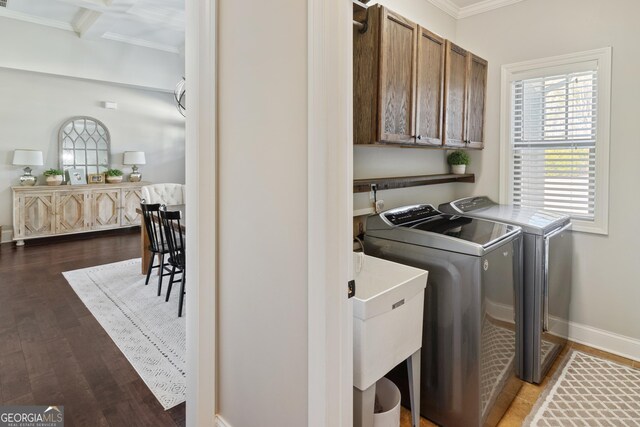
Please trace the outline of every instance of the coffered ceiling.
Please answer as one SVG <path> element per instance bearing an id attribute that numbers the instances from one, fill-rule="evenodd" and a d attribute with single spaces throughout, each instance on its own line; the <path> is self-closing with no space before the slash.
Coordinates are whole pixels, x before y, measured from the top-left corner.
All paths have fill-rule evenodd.
<path id="1" fill-rule="evenodd" d="M 178 54 L 183 51 L 185 35 L 185 21 L 184 0 L 6 0 L 6 7 L 0 7 L 0 17 L 12 18 L 75 32 L 80 38 L 104 39 L 117 41 Z"/>

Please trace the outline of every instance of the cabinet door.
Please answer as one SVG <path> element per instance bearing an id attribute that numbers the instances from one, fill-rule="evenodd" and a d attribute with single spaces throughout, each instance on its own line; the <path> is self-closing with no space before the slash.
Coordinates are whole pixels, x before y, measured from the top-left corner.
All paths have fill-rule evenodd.
<path id="1" fill-rule="evenodd" d="M 17 227 L 14 227 L 16 235 L 13 237 L 17 239 L 24 238 L 29 238 L 52 235 L 55 231 L 54 192 L 48 193 L 23 193 L 18 196 L 17 201 L 18 204 L 16 212 Z"/>
<path id="2" fill-rule="evenodd" d="M 353 18 L 361 22 L 368 21 L 368 30 L 362 33 L 354 26 L 353 35 L 353 117 L 354 144 L 369 144 L 376 143 L 379 139 L 378 125 L 379 113 L 378 103 L 379 99 L 379 87 L 380 19 L 380 8 L 376 6 L 371 6 L 366 11 L 355 13 Z"/>
<path id="3" fill-rule="evenodd" d="M 378 103 L 379 109 L 379 140 L 384 142 L 407 143 L 415 143 L 414 111 L 416 46 L 417 26 L 410 21 L 382 7 L 381 25 L 380 74 L 380 98 Z"/>
<path id="4" fill-rule="evenodd" d="M 141 196 L 141 188 L 136 188 L 126 189 L 126 188 L 122 190 L 122 217 L 121 222 L 122 226 L 141 225 L 141 215 L 135 211 L 140 208 Z"/>
<path id="5" fill-rule="evenodd" d="M 466 122 L 466 142 L 468 147 L 473 148 L 483 148 L 484 138 L 484 127 L 485 105 L 488 63 L 487 61 L 471 53 L 468 60 L 469 64 L 468 71 L 468 92 Z"/>
<path id="6" fill-rule="evenodd" d="M 467 100 L 466 91 L 466 85 L 468 65 L 467 60 L 469 53 L 465 50 L 454 44 L 446 40 L 445 77 L 445 82 L 444 99 L 445 105 L 444 128 L 444 145 L 448 146 L 461 147 L 466 146 L 465 141 L 466 137 L 465 132 L 466 104 Z"/>
<path id="7" fill-rule="evenodd" d="M 72 233 L 85 231 L 91 229 L 90 206 L 90 195 L 86 192 L 65 192 L 57 192 L 56 205 L 56 233 Z"/>
<path id="8" fill-rule="evenodd" d="M 110 190 L 104 189 L 106 190 L 96 190 L 92 192 L 93 203 L 92 216 L 92 228 L 97 230 L 102 229 L 115 228 L 120 226 L 121 222 L 121 205 L 120 201 L 121 193 L 121 189 Z"/>
<path id="9" fill-rule="evenodd" d="M 416 140 L 417 144 L 435 145 L 440 146 L 442 142 L 444 71 L 445 57 L 445 40 L 433 33 L 419 26 L 417 48 L 416 108 Z"/>

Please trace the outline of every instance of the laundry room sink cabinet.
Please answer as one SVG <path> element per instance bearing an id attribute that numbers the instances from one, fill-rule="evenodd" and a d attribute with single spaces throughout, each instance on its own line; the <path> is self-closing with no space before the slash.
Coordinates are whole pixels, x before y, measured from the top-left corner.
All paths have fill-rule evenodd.
<path id="1" fill-rule="evenodd" d="M 419 403 L 419 380 L 420 350 L 422 346 L 422 327 L 424 296 L 428 273 L 424 270 L 360 254 L 354 253 L 356 292 L 353 309 L 354 317 L 354 388 L 354 426 L 367 426 L 371 423 L 365 419 L 373 417 L 373 407 L 375 395 L 375 383 L 397 365 L 408 359 L 415 375 L 415 389 L 412 393 Z M 416 419 L 419 419 L 418 411 L 415 411 Z"/>

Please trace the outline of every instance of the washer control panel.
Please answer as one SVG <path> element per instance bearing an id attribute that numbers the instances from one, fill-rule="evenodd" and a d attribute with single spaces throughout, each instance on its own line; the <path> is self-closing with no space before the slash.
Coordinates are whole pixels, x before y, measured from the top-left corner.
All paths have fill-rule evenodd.
<path id="1" fill-rule="evenodd" d="M 383 214 L 387 221 L 394 225 L 402 225 L 426 219 L 433 216 L 441 215 L 442 214 L 431 205 L 425 204 L 423 205 L 417 205 L 394 209 L 388 211 Z"/>
<path id="2" fill-rule="evenodd" d="M 462 212 L 468 212 L 484 208 L 495 205 L 495 202 L 484 196 L 478 197 L 472 197 L 460 200 L 455 203 L 455 207 Z"/>

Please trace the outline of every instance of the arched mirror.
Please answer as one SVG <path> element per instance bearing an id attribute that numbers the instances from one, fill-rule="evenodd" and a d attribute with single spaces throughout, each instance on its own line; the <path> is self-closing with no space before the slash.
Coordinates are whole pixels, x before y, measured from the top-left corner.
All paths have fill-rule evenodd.
<path id="1" fill-rule="evenodd" d="M 81 169 L 85 171 L 85 174 L 94 174 L 106 172 L 109 168 L 110 162 L 110 135 L 106 126 L 101 122 L 95 118 L 84 116 L 80 116 L 71 118 L 62 124 L 59 133 L 59 145 L 60 167 L 62 170 L 73 169 Z"/>

